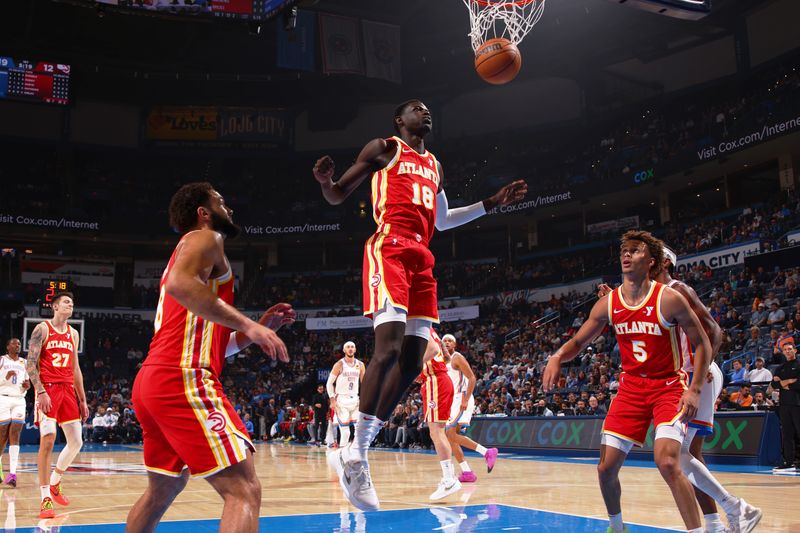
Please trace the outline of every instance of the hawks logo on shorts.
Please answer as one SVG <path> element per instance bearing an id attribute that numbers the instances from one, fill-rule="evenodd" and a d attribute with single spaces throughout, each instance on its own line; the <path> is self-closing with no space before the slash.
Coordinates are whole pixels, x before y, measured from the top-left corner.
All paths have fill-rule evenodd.
<path id="1" fill-rule="evenodd" d="M 208 414 L 206 419 L 205 426 L 210 430 L 218 433 L 223 431 L 227 425 L 226 419 L 222 413 L 215 411 Z"/>

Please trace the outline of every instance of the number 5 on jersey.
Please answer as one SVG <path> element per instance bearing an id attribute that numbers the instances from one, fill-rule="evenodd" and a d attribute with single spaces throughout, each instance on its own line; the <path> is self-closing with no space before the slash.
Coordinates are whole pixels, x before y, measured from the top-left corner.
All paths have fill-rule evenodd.
<path id="1" fill-rule="evenodd" d="M 648 354 L 646 350 L 646 342 L 642 340 L 631 340 L 633 353 L 636 360 L 640 362 L 644 362 L 648 359 Z"/>
<path id="2" fill-rule="evenodd" d="M 431 210 L 434 208 L 434 202 L 435 194 L 433 190 L 426 185 L 422 185 L 416 182 L 412 183 L 413 193 L 412 203 L 416 205 L 424 205 L 425 208 Z"/>

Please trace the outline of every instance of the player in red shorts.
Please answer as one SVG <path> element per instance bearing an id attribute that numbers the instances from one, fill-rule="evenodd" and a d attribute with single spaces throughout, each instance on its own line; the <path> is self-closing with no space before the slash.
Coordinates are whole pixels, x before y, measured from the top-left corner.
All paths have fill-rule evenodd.
<path id="1" fill-rule="evenodd" d="M 69 505 L 69 499 L 63 494 L 60 481 L 62 477 L 82 447 L 81 423 L 89 416 L 81 371 L 78 362 L 78 332 L 67 323 L 73 312 L 74 306 L 73 295 L 67 291 L 54 295 L 51 306 L 54 315 L 52 320 L 40 322 L 34 329 L 30 338 L 26 369 L 36 394 L 34 420 L 40 431 L 40 445 L 37 461 L 39 482 L 41 495 L 40 518 L 53 518 L 55 514 L 53 502 L 63 505 Z M 56 435 L 56 424 L 60 425 L 66 438 L 66 445 L 59 455 L 55 467 L 50 475 L 51 458 Z"/>
<path id="2" fill-rule="evenodd" d="M 442 167 L 434 155 L 425 149 L 424 138 L 432 129 L 431 113 L 421 101 L 414 99 L 403 103 L 396 108 L 393 120 L 397 136 L 374 139 L 363 148 L 356 161 L 337 181 L 333 182 L 334 164 L 329 156 L 322 157 L 314 164 L 313 175 L 320 184 L 324 198 L 333 205 L 341 204 L 362 182 L 371 176 L 373 215 L 378 228 L 365 245 L 362 277 L 364 314 L 372 318 L 375 332 L 375 351 L 362 383 L 358 418 L 353 442 L 349 447 L 330 454 L 329 463 L 337 469 L 346 496 L 354 506 L 364 511 L 379 510 L 379 501 L 371 480 L 367 455 L 369 446 L 407 388 L 419 374 L 432 323 L 438 323 L 436 281 L 433 277 L 434 258 L 428 247 L 434 228 L 444 230 L 465 224 L 485 214 L 495 207 L 520 200 L 527 192 L 527 185 L 520 180 L 507 185 L 490 198 L 465 207 L 449 210 L 442 180 Z"/>
<path id="3" fill-rule="evenodd" d="M 442 346 L 441 340 L 436 332 L 431 327 L 431 336 L 423 360 L 423 368 L 418 380 L 421 384 L 424 420 L 428 425 L 430 433 L 442 470 L 442 478 L 436 490 L 430 496 L 430 500 L 435 501 L 440 500 L 461 489 L 461 484 L 455 476 L 452 461 L 452 450 L 445 432 L 445 428 L 452 406 L 454 391 L 452 381 L 449 376 L 447 365 L 449 357 Z"/>
<path id="4" fill-rule="evenodd" d="M 662 476 L 669 486 L 687 528 L 693 533 L 702 531 L 692 485 L 681 470 L 681 446 L 686 433 L 686 425 L 697 413 L 701 392 L 709 367 L 711 346 L 699 320 L 684 297 L 674 290 L 653 280 L 663 266 L 663 243 L 645 231 L 630 231 L 623 235 L 620 253 L 623 281 L 622 285 L 598 301 L 580 330 L 549 359 L 543 378 L 543 389 L 551 390 L 560 377 L 560 362 L 572 360 L 609 325 L 613 326 L 620 349 L 622 371 L 619 391 L 612 403 L 604 423 L 598 471 L 600 486 L 610 519 L 609 532 L 621 533 L 626 530 L 621 517 L 621 491 L 618 473 L 632 445 L 642 446 L 652 420 L 655 426 L 654 458 Z M 683 369 L 677 329 L 678 325 L 696 348 L 693 377 L 690 385 Z"/>
<path id="5" fill-rule="evenodd" d="M 155 333 L 146 358 L 133 386 L 134 409 L 143 429 L 144 460 L 148 475 L 148 487 L 129 512 L 126 531 L 133 533 L 153 530 L 174 499 L 184 488 L 190 476 L 205 478 L 225 501 L 219 531 L 257 532 L 261 500 L 261 485 L 256 475 L 252 454 L 254 448 L 244 425 L 225 395 L 219 376 L 226 359 L 254 341 L 275 360 L 288 361 L 286 347 L 273 330 L 293 321 L 294 313 L 288 304 L 279 304 L 270 309 L 256 323 L 233 308 L 233 274 L 224 250 L 225 239 L 239 232 L 221 195 L 208 183 L 191 183 L 183 186 L 173 196 L 169 208 L 170 223 L 182 236 L 161 278 L 159 301 L 154 322 Z"/>

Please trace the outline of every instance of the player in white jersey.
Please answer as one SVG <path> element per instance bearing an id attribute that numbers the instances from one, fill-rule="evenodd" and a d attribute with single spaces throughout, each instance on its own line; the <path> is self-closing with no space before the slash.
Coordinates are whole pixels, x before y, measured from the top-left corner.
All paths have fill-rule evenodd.
<path id="1" fill-rule="evenodd" d="M 334 364 L 329 376 L 326 387 L 330 400 L 330 406 L 334 411 L 334 424 L 338 425 L 340 432 L 340 447 L 349 444 L 352 423 L 356 422 L 359 405 L 359 389 L 365 373 L 365 363 L 355 358 L 356 346 L 351 340 L 344 344 L 343 349 L 345 356 Z"/>
<path id="2" fill-rule="evenodd" d="M 707 379 L 702 390 L 697 414 L 690 422 L 681 450 L 681 468 L 695 488 L 696 498 L 704 515 L 705 531 L 709 533 L 718 533 L 728 531 L 732 533 L 748 533 L 754 529 L 762 517 L 761 510 L 747 503 L 744 499 L 733 496 L 718 482 L 705 465 L 702 455 L 702 449 L 705 436 L 713 434 L 714 428 L 713 420 L 716 400 L 722 388 L 722 373 L 714 361 L 722 341 L 721 329 L 693 289 L 686 284 L 671 277 L 677 264 L 677 255 L 670 249 L 664 246 L 664 263 L 660 273 L 655 280 L 679 292 L 688 302 L 700 321 L 712 345 L 712 361 Z M 676 328 L 679 336 L 683 370 L 690 374 L 693 370 L 694 355 L 690 344 L 681 328 Z M 726 512 L 730 530 L 726 530 L 719 516 L 715 502 L 719 503 Z M 599 293 L 601 297 L 611 288 L 601 284 Z"/>
<path id="3" fill-rule="evenodd" d="M 9 442 L 9 473 L 4 480 L 4 484 L 16 487 L 17 480 L 16 476 L 20 447 L 20 434 L 25 422 L 26 407 L 25 396 L 30 385 L 26 368 L 26 361 L 20 358 L 21 344 L 20 339 L 12 338 L 7 343 L 7 354 L 0 356 L 0 458 L 7 442 Z"/>
<path id="4" fill-rule="evenodd" d="M 455 350 L 457 341 L 453 335 L 448 334 L 442 337 L 443 348 L 449 355 L 448 372 L 454 388 L 454 395 L 449 419 L 446 425 L 446 434 L 451 446 L 452 452 L 463 473 L 458 478 L 460 482 L 475 482 L 477 477 L 466 461 L 463 451 L 462 446 L 480 453 L 485 459 L 488 472 L 492 472 L 498 453 L 497 447 L 488 449 L 462 434 L 470 424 L 475 407 L 473 394 L 476 378 L 469 364 L 464 356 Z"/>

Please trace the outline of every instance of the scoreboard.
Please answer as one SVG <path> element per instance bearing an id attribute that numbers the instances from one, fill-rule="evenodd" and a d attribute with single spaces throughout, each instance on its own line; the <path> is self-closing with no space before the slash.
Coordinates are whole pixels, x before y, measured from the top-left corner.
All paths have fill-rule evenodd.
<path id="1" fill-rule="evenodd" d="M 52 315 L 51 307 L 54 296 L 63 292 L 72 292 L 72 284 L 66 280 L 50 279 L 46 278 L 42 280 L 42 296 L 39 301 L 40 307 L 40 316 L 48 316 Z"/>
<path id="2" fill-rule="evenodd" d="M 52 104 L 67 105 L 69 101 L 70 73 L 71 69 L 70 65 L 57 63 L 43 62 L 32 63 L 26 60 L 16 60 L 10 57 L 0 56 L 0 99 L 17 100 Z"/>

